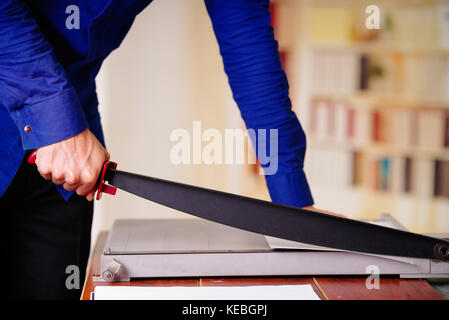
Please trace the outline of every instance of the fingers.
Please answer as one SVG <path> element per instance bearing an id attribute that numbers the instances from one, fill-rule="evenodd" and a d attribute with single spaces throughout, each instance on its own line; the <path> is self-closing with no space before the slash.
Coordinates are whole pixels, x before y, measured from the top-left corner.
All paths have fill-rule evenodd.
<path id="1" fill-rule="evenodd" d="M 69 170 L 68 167 L 68 158 L 65 153 L 60 151 L 57 147 L 53 150 L 52 165 L 52 172 L 51 172 L 53 184 L 62 185 L 66 182 L 66 176 Z"/>
<path id="2" fill-rule="evenodd" d="M 48 167 L 44 168 L 43 168 L 39 170 L 39 172 L 43 178 L 47 180 L 51 180 L 52 178 L 51 172 L 50 168 L 46 168 Z"/>
<path id="3" fill-rule="evenodd" d="M 64 184 L 65 180 L 65 175 L 64 171 L 60 169 L 57 169 L 52 172 L 52 179 L 53 183 L 57 185 L 61 185 Z"/>
<path id="4" fill-rule="evenodd" d="M 50 148 L 41 148 L 37 150 L 36 155 L 36 161 L 35 161 L 38 171 L 43 178 L 47 180 L 51 180 L 52 178 L 52 173 L 51 169 L 52 165 L 52 161 L 48 161 L 47 159 L 51 159 L 52 157 L 52 149 Z"/>
<path id="5" fill-rule="evenodd" d="M 88 130 L 85 131 L 73 137 L 57 143 L 37 149 L 36 158 L 36 165 L 39 172 L 44 179 L 49 180 L 58 185 L 62 185 L 65 190 L 70 191 L 74 191 L 81 196 L 86 196 L 87 200 L 92 201 L 96 191 L 96 183 L 104 162 L 109 160 L 110 156 L 93 134 Z"/>
<path id="6" fill-rule="evenodd" d="M 96 169 L 93 165 L 88 167 L 84 168 L 82 172 L 81 173 L 81 181 L 80 186 L 76 189 L 76 193 L 79 195 L 83 196 L 85 195 L 93 189 L 94 189 L 99 173 L 98 166 Z"/>
<path id="7" fill-rule="evenodd" d="M 89 201 L 92 201 L 94 198 L 96 190 L 95 189 L 91 191 L 86 195 L 86 199 Z"/>
<path id="8" fill-rule="evenodd" d="M 95 196 L 97 184 L 96 186 L 97 180 L 97 177 L 101 174 L 101 170 L 99 170 L 92 176 L 96 177 L 96 178 L 93 183 L 94 183 L 94 185 L 93 189 L 88 192 L 87 191 L 86 198 L 88 201 L 92 201 L 93 200 Z M 104 162 L 109 161 L 110 157 L 110 155 L 105 149 L 105 151 L 98 161 L 100 161 L 100 165 L 101 164 L 100 168 L 102 168 Z M 80 190 L 79 192 L 84 192 L 84 190 Z"/>
<path id="9" fill-rule="evenodd" d="M 76 186 L 77 188 L 81 182 L 79 170 L 78 166 L 75 164 L 71 166 L 69 166 L 69 167 L 65 174 L 64 179 L 65 177 L 65 183 L 68 187 L 73 188 L 74 186 L 76 190 Z M 67 190 L 70 191 L 72 190 Z"/>
<path id="10" fill-rule="evenodd" d="M 64 189 L 70 192 L 76 190 L 79 186 L 78 184 L 74 184 L 74 185 L 66 183 L 64 183 L 63 186 Z"/>

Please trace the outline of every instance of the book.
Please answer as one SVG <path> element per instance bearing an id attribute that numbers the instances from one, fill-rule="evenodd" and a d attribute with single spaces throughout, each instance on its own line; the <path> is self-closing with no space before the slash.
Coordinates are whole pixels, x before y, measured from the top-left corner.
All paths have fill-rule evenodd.
<path id="1" fill-rule="evenodd" d="M 401 147 L 408 147 L 412 145 L 412 138 L 413 132 L 415 128 L 413 128 L 413 117 L 414 115 L 412 111 L 405 109 L 390 110 L 391 128 L 389 132 L 388 142 L 394 146 Z"/>
<path id="2" fill-rule="evenodd" d="M 329 123 L 333 120 L 329 118 L 329 111 L 330 107 L 327 102 L 328 101 L 322 100 L 314 100 L 312 104 L 311 121 L 311 131 L 314 136 L 319 139 L 325 140 L 325 139 L 329 138 Z"/>
<path id="3" fill-rule="evenodd" d="M 353 151 L 353 161 L 352 180 L 352 184 L 355 186 L 361 187 L 365 185 L 366 164 L 365 153 L 359 151 L 355 151 L 354 153 Z"/>
<path id="4" fill-rule="evenodd" d="M 355 127 L 354 136 L 353 138 L 355 143 L 364 145 L 369 144 L 373 141 L 373 133 L 374 123 L 373 110 L 368 107 L 364 107 L 359 109 L 355 113 L 355 118 L 354 123 Z"/>
<path id="5" fill-rule="evenodd" d="M 340 101 L 336 101 L 333 106 L 334 106 L 334 124 L 333 124 L 335 140 L 341 143 L 347 142 L 348 138 L 349 114 L 350 110 L 344 102 Z"/>
<path id="6" fill-rule="evenodd" d="M 409 101 L 426 101 L 440 103 L 448 102 L 449 71 L 449 59 L 446 57 L 437 56 L 433 57 L 417 55 L 413 55 L 405 58 L 404 60 L 403 77 L 404 81 L 402 91 L 402 97 Z"/>
<path id="7" fill-rule="evenodd" d="M 354 159 L 352 151 L 348 150 L 331 149 L 323 147 L 317 147 L 313 148 L 310 148 L 306 154 L 305 166 L 305 170 L 310 182 L 312 188 L 316 186 L 323 186 L 335 188 L 350 188 L 353 184 L 353 161 Z"/>
<path id="8" fill-rule="evenodd" d="M 423 149 L 440 150 L 444 148 L 445 120 L 445 115 L 442 111 L 438 110 L 427 110 L 419 112 L 417 119 L 417 139 L 416 144 L 418 147 Z"/>
<path id="9" fill-rule="evenodd" d="M 434 164 L 434 195 L 438 197 L 445 197 L 449 198 L 449 161 L 445 161 L 437 160 Z"/>
<path id="10" fill-rule="evenodd" d="M 359 90 L 364 91 L 364 90 L 368 90 L 369 68 L 369 56 L 363 53 L 360 57 L 360 75 Z"/>
<path id="11" fill-rule="evenodd" d="M 406 173 L 405 168 L 405 158 L 401 156 L 393 156 L 391 159 L 391 188 L 390 190 L 395 193 L 403 193 L 405 190 L 405 183 L 404 174 Z"/>
<path id="12" fill-rule="evenodd" d="M 359 85 L 359 78 L 360 68 L 358 62 L 359 57 L 356 53 L 324 50 L 314 50 L 312 54 L 311 75 L 311 90 L 313 94 L 320 95 L 331 95 L 344 96 L 357 92 Z"/>
<path id="13" fill-rule="evenodd" d="M 413 178 L 412 174 L 413 172 L 413 162 L 412 158 L 408 157 L 405 157 L 404 162 L 403 181 L 404 191 L 408 193 L 412 192 L 412 188 Z"/>
<path id="14" fill-rule="evenodd" d="M 379 161 L 379 173 L 378 180 L 379 178 L 378 186 L 380 190 L 384 191 L 388 191 L 391 187 L 391 161 L 389 157 L 382 157 Z"/>
<path id="15" fill-rule="evenodd" d="M 434 182 L 434 162 L 432 159 L 420 158 L 413 158 L 413 166 L 412 170 L 413 170 L 412 192 L 416 195 L 429 197 L 433 196 Z"/>

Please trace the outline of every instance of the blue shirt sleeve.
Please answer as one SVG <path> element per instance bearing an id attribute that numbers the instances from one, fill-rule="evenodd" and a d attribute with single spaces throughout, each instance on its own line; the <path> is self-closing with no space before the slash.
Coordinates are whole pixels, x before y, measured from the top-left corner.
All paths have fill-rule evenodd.
<path id="1" fill-rule="evenodd" d="M 0 103 L 5 107 L 21 133 L 23 149 L 34 149 L 61 141 L 71 137 L 85 130 L 88 126 L 84 113 L 75 91 L 66 76 L 63 68 L 56 59 L 51 46 L 44 38 L 30 10 L 22 0 L 1 0 L 0 5 Z"/>
<path id="2" fill-rule="evenodd" d="M 205 0 L 206 5 L 219 45 L 224 64 L 224 68 L 236 102 L 247 127 L 255 130 L 262 129 L 278 129 L 278 167 L 275 174 L 265 175 L 270 195 L 273 201 L 278 203 L 300 207 L 308 206 L 313 204 L 313 199 L 303 169 L 303 164 L 306 147 L 306 139 L 302 128 L 295 114 L 292 110 L 287 79 L 280 62 L 277 42 L 274 38 L 273 30 L 270 23 L 269 0 Z M 257 153 L 261 141 L 257 135 L 253 142 Z M 270 140 L 264 142 L 269 150 Z"/>

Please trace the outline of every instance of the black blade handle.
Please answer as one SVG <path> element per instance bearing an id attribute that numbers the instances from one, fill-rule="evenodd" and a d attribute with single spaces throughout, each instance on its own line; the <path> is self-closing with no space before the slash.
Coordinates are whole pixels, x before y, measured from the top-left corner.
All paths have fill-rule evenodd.
<path id="1" fill-rule="evenodd" d="M 350 251 L 354 251 L 374 254 L 445 260 L 449 261 L 449 242 L 444 240 L 355 220 L 335 216 L 270 202 L 218 191 L 112 169 L 107 170 L 105 180 L 114 186 L 138 196 L 157 203 L 201 218 L 248 231 L 293 241 Z"/>

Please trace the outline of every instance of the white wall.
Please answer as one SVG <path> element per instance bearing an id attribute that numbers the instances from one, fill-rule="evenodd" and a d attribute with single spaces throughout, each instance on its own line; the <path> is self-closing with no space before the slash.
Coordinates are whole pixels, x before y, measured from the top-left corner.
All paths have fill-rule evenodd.
<path id="1" fill-rule="evenodd" d="M 107 147 L 111 155 L 111 160 L 117 162 L 121 170 L 232 192 L 250 194 L 254 192 L 267 199 L 267 192 L 263 179 L 256 177 L 246 190 L 241 190 L 240 183 L 243 174 L 248 174 L 242 166 L 207 165 L 175 165 L 170 162 L 169 154 L 174 142 L 169 141 L 170 132 L 176 128 L 185 128 L 191 132 L 192 120 L 201 120 L 203 129 L 212 128 L 222 130 L 226 127 L 242 127 L 238 110 L 233 101 L 224 71 L 218 47 L 203 0 L 156 0 L 137 17 L 129 33 L 119 49 L 112 53 L 105 62 L 97 79 L 98 94 Z M 99 231 L 109 229 L 116 218 L 188 218 L 188 216 L 120 191 L 115 197 L 107 195 L 95 203 L 95 215 L 92 235 L 94 240 Z"/>

